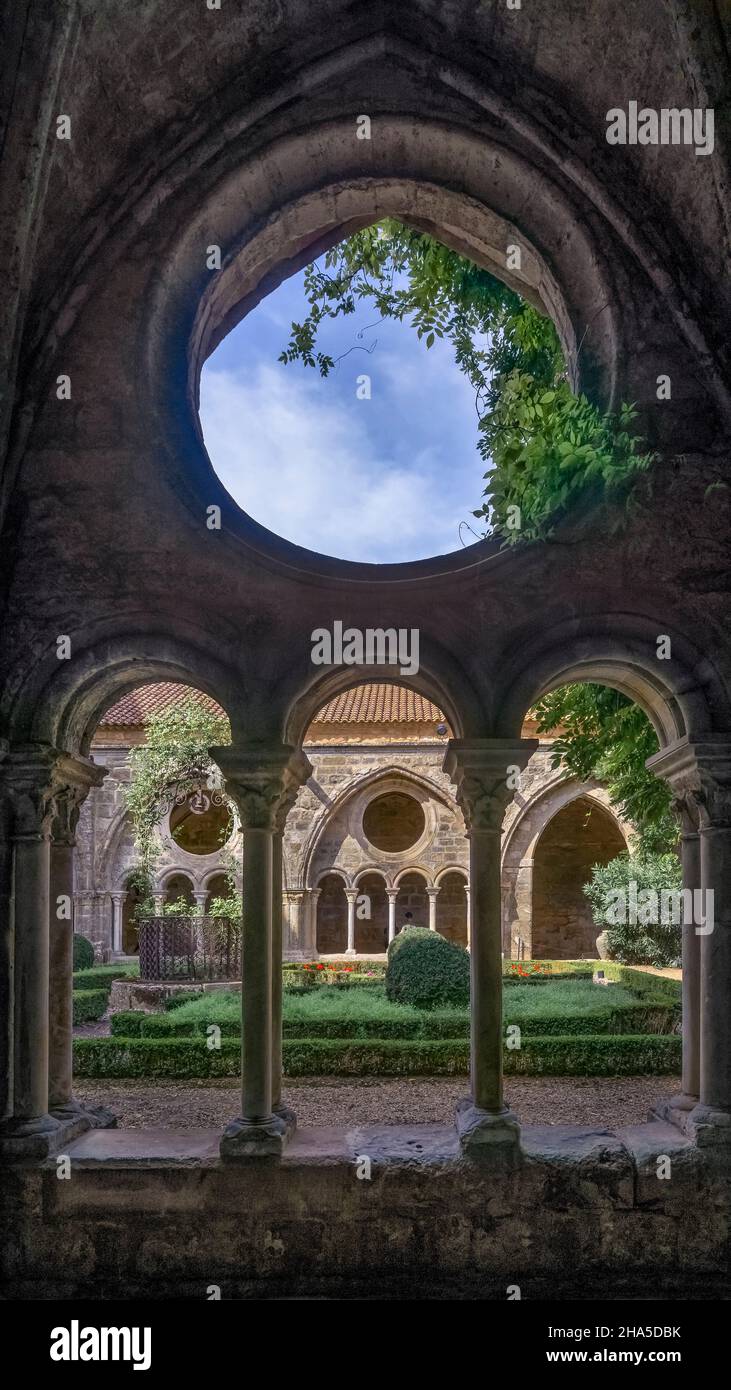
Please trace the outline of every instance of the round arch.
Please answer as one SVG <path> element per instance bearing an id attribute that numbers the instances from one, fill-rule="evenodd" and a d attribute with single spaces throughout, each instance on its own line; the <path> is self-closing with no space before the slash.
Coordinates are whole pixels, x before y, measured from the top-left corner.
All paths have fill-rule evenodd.
<path id="1" fill-rule="evenodd" d="M 548 785 L 543 787 L 521 807 L 506 831 L 503 843 L 501 859 L 503 948 L 506 955 L 517 959 L 531 953 L 534 898 L 534 875 L 536 848 L 547 827 L 567 807 L 581 800 L 596 806 L 597 810 L 610 819 L 617 832 L 619 847 L 616 852 L 631 847 L 632 828 L 617 816 L 605 788 L 596 782 L 582 783 L 573 778 L 562 777 L 560 773 Z"/>

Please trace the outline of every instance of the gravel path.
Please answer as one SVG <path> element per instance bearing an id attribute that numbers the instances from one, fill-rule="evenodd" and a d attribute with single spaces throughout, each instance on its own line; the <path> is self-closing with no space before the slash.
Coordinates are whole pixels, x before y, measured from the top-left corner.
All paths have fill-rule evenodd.
<path id="1" fill-rule="evenodd" d="M 467 1093 L 467 1078 L 455 1080 L 441 1078 L 359 1079 L 300 1078 L 287 1082 L 283 1097 L 296 1111 L 300 1126 L 338 1126 L 376 1124 L 452 1123 L 456 1101 Z M 678 1077 L 566 1078 L 517 1078 L 507 1078 L 506 1089 L 509 1102 L 524 1124 L 600 1124 L 610 1128 L 646 1120 L 649 1107 L 657 1098 L 678 1090 Z M 118 1116 L 121 1128 L 138 1128 L 157 1125 L 186 1129 L 221 1128 L 238 1112 L 239 1082 L 233 1078 L 216 1082 L 102 1081 L 77 1081 L 74 1092 L 80 1100 L 109 1105 Z"/>

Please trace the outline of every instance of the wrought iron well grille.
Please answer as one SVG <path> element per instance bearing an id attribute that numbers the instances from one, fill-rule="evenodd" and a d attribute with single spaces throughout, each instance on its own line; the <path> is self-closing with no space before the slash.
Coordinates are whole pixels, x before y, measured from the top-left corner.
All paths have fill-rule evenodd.
<path id="1" fill-rule="evenodd" d="M 239 925 L 227 918 L 208 916 L 193 917 L 176 915 L 148 917 L 139 920 L 139 947 L 140 979 L 154 981 L 186 979 L 197 981 L 241 980 L 241 934 Z"/>

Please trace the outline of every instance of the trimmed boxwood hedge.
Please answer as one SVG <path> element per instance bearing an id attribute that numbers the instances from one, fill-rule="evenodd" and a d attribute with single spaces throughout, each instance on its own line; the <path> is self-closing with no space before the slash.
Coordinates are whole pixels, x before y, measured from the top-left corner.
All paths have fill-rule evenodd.
<path id="1" fill-rule="evenodd" d="M 389 946 L 388 961 L 385 979 L 387 1000 L 428 1010 L 451 1005 L 467 1005 L 470 997 L 470 959 L 468 953 L 436 932 L 421 928 L 404 928 Z"/>
<path id="2" fill-rule="evenodd" d="M 680 1072 L 682 1042 L 678 1036 L 604 1035 L 592 1036 L 530 1037 L 520 1050 L 504 1050 L 505 1074 L 542 1075 L 656 1075 Z M 329 1038 L 325 1039 L 284 1039 L 283 1060 L 285 1075 L 464 1075 L 469 1067 L 469 1043 L 465 1040 L 349 1040 Z M 75 1074 L 80 1077 L 168 1077 L 199 1078 L 240 1075 L 240 1040 L 223 1036 L 220 1049 L 209 1049 L 204 1038 L 169 1037 L 147 1038 L 80 1038 L 74 1042 Z"/>
<path id="3" fill-rule="evenodd" d="M 301 1020 L 283 1021 L 283 1037 L 299 1037 L 305 1029 L 310 1038 L 391 1039 L 444 1039 L 469 1037 L 469 1018 L 464 1012 L 430 1012 L 423 1018 L 384 1019 L 310 1018 L 305 1025 Z M 666 1034 L 672 1032 L 676 1019 L 676 1010 L 670 1005 L 649 1005 L 639 1002 L 587 1016 L 570 1017 L 564 1014 L 519 1020 L 512 1019 L 509 1007 L 505 1011 L 504 1028 L 518 1022 L 522 1036 L 579 1036 L 599 1034 Z M 116 1037 L 205 1037 L 209 1022 L 218 1022 L 223 1036 L 240 1037 L 240 1019 L 180 1020 L 173 1014 L 148 1014 L 141 1012 L 120 1012 L 111 1017 L 111 1032 Z"/>
<path id="4" fill-rule="evenodd" d="M 90 969 L 94 963 L 94 949 L 92 943 L 85 937 L 82 934 L 73 932 L 73 970 Z"/>
<path id="5" fill-rule="evenodd" d="M 92 989 L 90 990 L 74 990 L 72 995 L 73 1005 L 73 1024 L 78 1025 L 100 1019 L 105 1013 L 108 1003 L 108 992 L 104 989 Z"/>
<path id="6" fill-rule="evenodd" d="M 104 965 L 85 970 L 75 971 L 73 975 L 73 989 L 78 990 L 105 989 L 109 993 L 115 980 L 119 979 L 136 978 L 137 974 L 135 967 L 123 967 L 111 965 Z"/>

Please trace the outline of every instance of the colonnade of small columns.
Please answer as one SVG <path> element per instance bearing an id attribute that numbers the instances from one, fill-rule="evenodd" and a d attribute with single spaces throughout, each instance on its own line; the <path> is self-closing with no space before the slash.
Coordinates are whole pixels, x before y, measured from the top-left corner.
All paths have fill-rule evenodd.
<path id="1" fill-rule="evenodd" d="M 350 958 L 356 957 L 356 907 L 361 891 L 357 886 L 344 889 L 347 905 L 347 943 L 345 955 Z M 388 900 L 388 945 L 394 940 L 397 932 L 396 913 L 399 887 L 383 886 Z M 428 897 L 429 905 L 428 926 L 430 930 L 437 931 L 437 901 L 439 893 L 439 885 L 425 887 Z M 468 906 L 467 921 L 467 943 L 469 947 L 469 885 L 465 884 L 465 890 Z M 378 870 L 370 870 L 367 872 L 378 872 Z"/>
<path id="2" fill-rule="evenodd" d="M 72 921 L 69 913 L 58 914 L 57 902 L 71 900 L 74 832 L 82 800 L 105 773 L 91 762 L 38 745 L 9 752 L 0 766 L 0 826 L 4 833 L 0 858 L 0 900 L 3 910 L 0 964 L 3 1114 L 0 1124 L 0 1154 L 10 1158 L 44 1158 L 75 1132 L 110 1119 L 78 1104 L 72 1091 Z M 288 747 L 229 746 L 211 750 L 240 816 L 243 840 L 242 1114 L 228 1127 L 220 1146 L 225 1159 L 280 1155 L 295 1121 L 281 1100 L 282 942 L 282 837 L 286 816 L 312 769 L 303 753 Z M 683 928 L 683 1092 L 670 1106 L 689 1110 L 688 1131 L 701 1143 L 731 1143 L 731 742 L 718 735 L 695 743 L 682 739 L 652 758 L 649 765 L 670 783 L 680 824 L 684 888 L 715 894 L 712 931 L 690 923 Z M 471 1090 L 456 1119 L 465 1150 L 518 1143 L 518 1124 L 503 1100 L 503 1074 L 500 845 L 503 814 L 513 794 L 510 772 L 526 765 L 536 740 L 451 740 L 444 759 L 466 821 L 469 843 L 471 967 Z"/>

